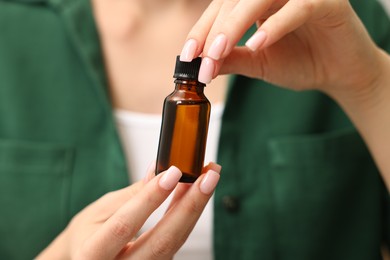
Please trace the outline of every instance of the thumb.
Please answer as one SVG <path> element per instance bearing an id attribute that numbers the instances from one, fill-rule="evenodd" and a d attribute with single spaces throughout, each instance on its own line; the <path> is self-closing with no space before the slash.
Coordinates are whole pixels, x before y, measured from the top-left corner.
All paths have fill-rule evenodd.
<path id="1" fill-rule="evenodd" d="M 261 50 L 256 51 L 252 51 L 245 47 L 235 47 L 232 51 L 223 61 L 219 66 L 219 70 L 218 75 L 229 74 L 237 74 L 253 78 L 257 78 L 262 79 L 264 75 L 264 67 L 265 57 Z"/>

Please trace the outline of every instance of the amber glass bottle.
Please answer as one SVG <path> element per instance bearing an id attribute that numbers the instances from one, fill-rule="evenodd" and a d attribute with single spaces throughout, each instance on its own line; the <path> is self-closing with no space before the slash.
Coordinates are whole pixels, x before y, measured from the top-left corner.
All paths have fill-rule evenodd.
<path id="1" fill-rule="evenodd" d="M 190 183 L 195 181 L 201 173 L 203 167 L 211 105 L 204 93 L 205 84 L 201 83 L 197 81 L 201 58 L 197 58 L 190 62 L 181 62 L 178 55 L 176 61 L 176 65 L 174 74 L 175 82 L 175 90 L 164 100 L 161 130 L 160 135 L 156 169 L 156 174 L 166 170 L 173 165 L 177 167 L 182 171 L 183 175 L 180 181 Z"/>

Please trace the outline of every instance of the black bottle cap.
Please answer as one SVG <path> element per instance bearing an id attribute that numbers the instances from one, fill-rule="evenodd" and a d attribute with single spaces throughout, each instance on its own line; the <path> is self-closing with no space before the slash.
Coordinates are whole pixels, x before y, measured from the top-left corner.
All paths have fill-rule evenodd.
<path id="1" fill-rule="evenodd" d="M 194 59 L 190 62 L 184 62 L 180 61 L 180 56 L 177 56 L 176 60 L 176 64 L 173 78 L 181 78 L 188 79 L 197 80 L 201 63 L 201 57 L 198 57 Z"/>

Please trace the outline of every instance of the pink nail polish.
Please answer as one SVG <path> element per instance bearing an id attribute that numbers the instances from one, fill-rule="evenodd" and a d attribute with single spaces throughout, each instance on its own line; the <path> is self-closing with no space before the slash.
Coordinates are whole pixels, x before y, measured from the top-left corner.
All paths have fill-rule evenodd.
<path id="1" fill-rule="evenodd" d="M 218 173 L 211 170 L 209 170 L 204 177 L 200 185 L 200 191 L 205 194 L 208 195 L 210 195 L 214 190 L 219 180 L 220 176 Z"/>
<path id="2" fill-rule="evenodd" d="M 214 73 L 215 67 L 214 61 L 211 59 L 207 57 L 204 57 L 202 60 L 201 66 L 199 72 L 198 81 L 203 83 L 206 84 L 210 83 L 212 79 Z"/>
<path id="3" fill-rule="evenodd" d="M 221 57 L 227 45 L 227 37 L 223 34 L 221 33 L 215 38 L 208 51 L 207 56 L 215 60 L 219 60 Z"/>
<path id="4" fill-rule="evenodd" d="M 187 40 L 184 46 L 180 55 L 180 61 L 187 62 L 191 62 L 195 57 L 194 58 L 197 48 L 197 41 L 194 39 L 191 39 Z"/>
<path id="5" fill-rule="evenodd" d="M 175 166 L 171 166 L 164 174 L 159 181 L 159 186 L 165 190 L 172 190 L 177 184 L 182 175 L 181 171 L 176 167 Z"/>
<path id="6" fill-rule="evenodd" d="M 266 35 L 265 31 L 259 30 L 261 31 L 258 31 L 253 35 L 252 36 L 245 44 L 250 50 L 255 51 L 262 46 L 266 39 Z"/>
<path id="7" fill-rule="evenodd" d="M 216 171 L 214 172 L 220 173 L 222 169 L 222 166 L 216 163 L 212 162 L 210 162 L 209 165 L 210 169 Z"/>

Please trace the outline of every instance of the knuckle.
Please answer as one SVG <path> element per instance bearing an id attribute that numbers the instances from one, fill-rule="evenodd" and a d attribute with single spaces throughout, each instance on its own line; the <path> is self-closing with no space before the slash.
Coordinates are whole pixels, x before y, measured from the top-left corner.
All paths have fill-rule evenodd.
<path id="1" fill-rule="evenodd" d="M 222 24 L 223 29 L 227 32 L 233 28 L 241 28 L 245 27 L 245 19 L 241 19 L 243 18 L 239 15 L 241 14 L 235 13 L 234 12 L 229 14 L 226 20 L 227 21 Z"/>
<path id="2" fill-rule="evenodd" d="M 240 0 L 224 0 L 224 3 L 229 5 L 233 5 L 237 4 Z"/>
<path id="3" fill-rule="evenodd" d="M 196 214 L 200 215 L 203 211 L 204 207 L 204 204 L 192 198 L 189 202 L 184 204 L 184 210 L 189 214 L 194 215 L 192 214 Z"/>
<path id="4" fill-rule="evenodd" d="M 155 207 L 161 204 L 162 200 L 160 194 L 162 193 L 158 193 L 148 192 L 145 196 L 145 200 L 147 204 L 148 205 L 152 205 L 150 206 Z"/>
<path id="5" fill-rule="evenodd" d="M 221 6 L 226 0 L 214 0 L 210 3 L 209 7 L 216 8 L 218 8 L 218 10 Z"/>
<path id="6" fill-rule="evenodd" d="M 303 11 L 310 13 L 314 11 L 316 4 L 316 3 L 320 2 L 317 0 L 302 0 L 298 1 L 298 2 Z"/>
<path id="7" fill-rule="evenodd" d="M 151 248 L 151 252 L 152 256 L 156 259 L 160 259 L 163 257 L 168 257 L 173 255 L 178 249 L 178 243 L 172 235 L 166 234 L 165 234 L 156 239 L 152 242 Z"/>
<path id="8" fill-rule="evenodd" d="M 113 227 L 111 228 L 111 232 L 114 238 L 120 241 L 126 241 L 130 239 L 134 231 L 134 225 L 130 223 L 126 222 L 120 218 L 117 218 L 113 224 Z"/>

